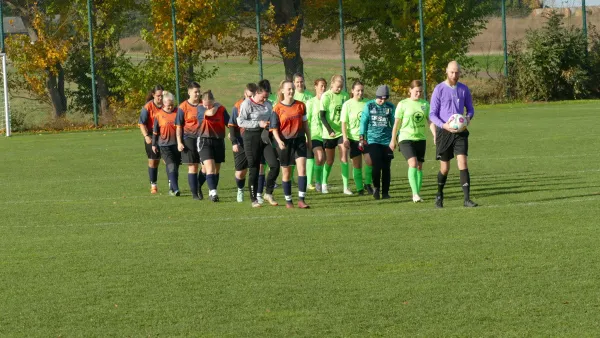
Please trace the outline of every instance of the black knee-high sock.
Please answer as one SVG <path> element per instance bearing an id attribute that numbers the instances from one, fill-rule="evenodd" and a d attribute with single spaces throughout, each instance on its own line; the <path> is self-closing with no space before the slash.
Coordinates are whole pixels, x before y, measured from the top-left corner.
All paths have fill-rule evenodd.
<path id="1" fill-rule="evenodd" d="M 156 184 L 157 182 L 158 172 L 158 168 L 154 168 L 150 167 L 148 168 L 150 183 L 152 184 Z"/>
<path id="2" fill-rule="evenodd" d="M 263 174 L 259 174 L 258 176 L 257 191 L 256 191 L 257 193 L 262 195 L 262 194 L 264 190 L 265 182 L 265 175 Z"/>
<path id="3" fill-rule="evenodd" d="M 236 184 L 238 189 L 244 189 L 246 180 L 245 178 L 243 179 L 238 179 L 236 176 Z"/>
<path id="4" fill-rule="evenodd" d="M 194 173 L 188 173 L 188 181 L 190 189 L 191 192 L 194 197 L 198 196 L 198 175 Z"/>
<path id="5" fill-rule="evenodd" d="M 468 169 L 464 169 L 466 170 L 460 170 L 460 181 L 464 195 L 464 200 L 467 201 L 470 199 L 470 175 Z"/>
<path id="6" fill-rule="evenodd" d="M 198 176 L 198 188 L 201 189 L 203 185 L 206 181 L 206 175 L 201 171 L 199 171 Z"/>
<path id="7" fill-rule="evenodd" d="M 438 184 L 438 193 L 441 194 L 443 193 L 443 190 L 447 180 L 447 175 L 444 175 L 440 172 L 438 172 L 437 182 Z"/>

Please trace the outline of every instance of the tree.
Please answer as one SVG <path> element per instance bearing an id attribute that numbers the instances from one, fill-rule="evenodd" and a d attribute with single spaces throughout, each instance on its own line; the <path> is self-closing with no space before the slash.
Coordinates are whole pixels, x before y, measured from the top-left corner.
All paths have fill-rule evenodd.
<path id="1" fill-rule="evenodd" d="M 418 0 L 390 0 L 374 6 L 365 6 L 361 0 L 344 0 L 344 23 L 347 33 L 356 44 L 363 66 L 354 68 L 365 83 L 371 85 L 387 83 L 397 92 L 403 91 L 411 80 L 421 78 L 421 63 Z M 425 25 L 427 82 L 440 82 L 444 77 L 444 70 L 449 60 L 457 60 L 464 66 L 471 66 L 474 62 L 466 55 L 471 40 L 485 27 L 486 17 L 493 9 L 491 1 L 473 0 L 424 0 L 424 17 Z M 339 31 L 339 24 L 332 20 L 338 13 L 338 0 L 306 0 L 305 30 L 304 34 L 316 40 L 336 37 Z"/>
<path id="2" fill-rule="evenodd" d="M 5 3 L 22 18 L 24 24 L 28 31 L 28 36 L 18 35 L 6 38 L 7 51 L 20 77 L 11 79 L 11 86 L 26 91 L 37 99 L 53 106 L 54 117 L 59 117 L 65 114 L 67 109 L 67 101 L 65 93 L 65 80 L 64 63 L 67 59 L 68 53 L 72 45 L 67 22 L 71 14 L 70 8 L 67 1 L 56 1 L 42 8 L 36 3 L 30 5 L 26 2 L 13 0 L 6 0 Z"/>

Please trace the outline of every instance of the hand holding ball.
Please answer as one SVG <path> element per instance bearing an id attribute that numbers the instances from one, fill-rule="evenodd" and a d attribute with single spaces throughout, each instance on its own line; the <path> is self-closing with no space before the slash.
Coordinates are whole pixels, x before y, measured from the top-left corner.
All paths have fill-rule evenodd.
<path id="1" fill-rule="evenodd" d="M 459 132 L 461 132 L 465 130 L 468 124 L 467 118 L 464 116 L 460 114 L 453 114 L 448 121 L 448 126 L 453 129 L 455 129 Z"/>

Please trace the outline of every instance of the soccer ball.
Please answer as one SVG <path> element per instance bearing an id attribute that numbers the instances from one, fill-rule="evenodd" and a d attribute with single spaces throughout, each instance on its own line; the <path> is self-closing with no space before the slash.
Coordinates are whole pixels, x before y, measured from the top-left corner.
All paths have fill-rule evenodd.
<path id="1" fill-rule="evenodd" d="M 457 129 L 457 130 L 461 131 L 465 129 L 468 123 L 466 117 L 460 114 L 454 114 L 449 118 L 448 123 L 449 127 L 453 129 Z"/>

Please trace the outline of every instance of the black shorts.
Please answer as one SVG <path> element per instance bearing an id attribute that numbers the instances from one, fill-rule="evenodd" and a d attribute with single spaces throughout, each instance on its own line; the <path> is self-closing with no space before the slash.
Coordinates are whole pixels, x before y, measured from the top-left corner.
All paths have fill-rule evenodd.
<path id="1" fill-rule="evenodd" d="M 145 149 L 147 156 L 148 159 L 153 160 L 160 160 L 161 157 L 160 150 L 155 154 L 152 149 L 152 144 L 147 144 L 144 140 Z M 160 147 L 158 148 L 160 149 Z"/>
<path id="2" fill-rule="evenodd" d="M 197 138 L 184 138 L 183 141 L 184 145 L 184 149 L 181 153 L 182 164 L 200 164 L 200 159 L 199 154 L 197 148 Z"/>
<path id="3" fill-rule="evenodd" d="M 233 151 L 235 171 L 241 171 L 247 169 L 248 169 L 248 163 L 245 152 L 244 147 L 240 144 L 238 144 L 239 151 L 237 153 Z"/>
<path id="4" fill-rule="evenodd" d="M 339 138 L 331 139 L 324 139 L 323 142 L 323 147 L 326 149 L 335 149 L 338 145 L 343 144 L 343 138 L 341 137 L 337 137 Z"/>
<path id="5" fill-rule="evenodd" d="M 364 152 L 364 148 L 362 152 L 359 148 L 359 141 L 351 140 L 349 140 L 350 144 L 350 158 L 353 158 L 362 155 Z"/>
<path id="6" fill-rule="evenodd" d="M 460 133 L 452 133 L 444 129 L 438 127 L 436 134 L 436 159 L 443 161 L 450 161 L 456 155 L 463 155 L 468 156 L 468 140 L 469 132 L 470 131 L 466 130 Z"/>
<path id="7" fill-rule="evenodd" d="M 314 149 L 318 147 L 324 148 L 323 147 L 323 141 L 321 140 L 313 140 L 315 139 L 311 140 L 312 145 L 312 149 Z"/>
<path id="8" fill-rule="evenodd" d="M 167 165 L 169 164 L 173 164 L 180 165 L 181 163 L 181 154 L 178 150 L 176 145 L 171 145 L 167 146 L 160 146 L 160 153 L 162 158 Z"/>
<path id="9" fill-rule="evenodd" d="M 405 158 L 407 160 L 411 158 L 416 157 L 417 161 L 423 163 L 425 160 L 426 144 L 426 140 L 420 140 L 416 141 L 408 140 L 402 140 L 399 145 L 399 150 Z"/>
<path id="10" fill-rule="evenodd" d="M 284 140 L 286 146 L 283 150 L 278 147 L 277 150 L 280 162 L 280 166 L 285 167 L 295 165 L 295 159 L 303 157 L 307 157 L 306 136 L 302 136 L 296 138 Z"/>
<path id="11" fill-rule="evenodd" d="M 368 152 L 373 163 L 384 164 L 389 165 L 394 158 L 394 153 L 389 147 L 389 143 L 388 145 L 374 144 L 368 144 L 366 147 L 366 151 Z"/>
<path id="12" fill-rule="evenodd" d="M 224 139 L 210 138 L 202 137 L 198 139 L 198 150 L 201 162 L 208 160 L 213 160 L 217 163 L 221 163 L 225 162 L 225 144 Z"/>

